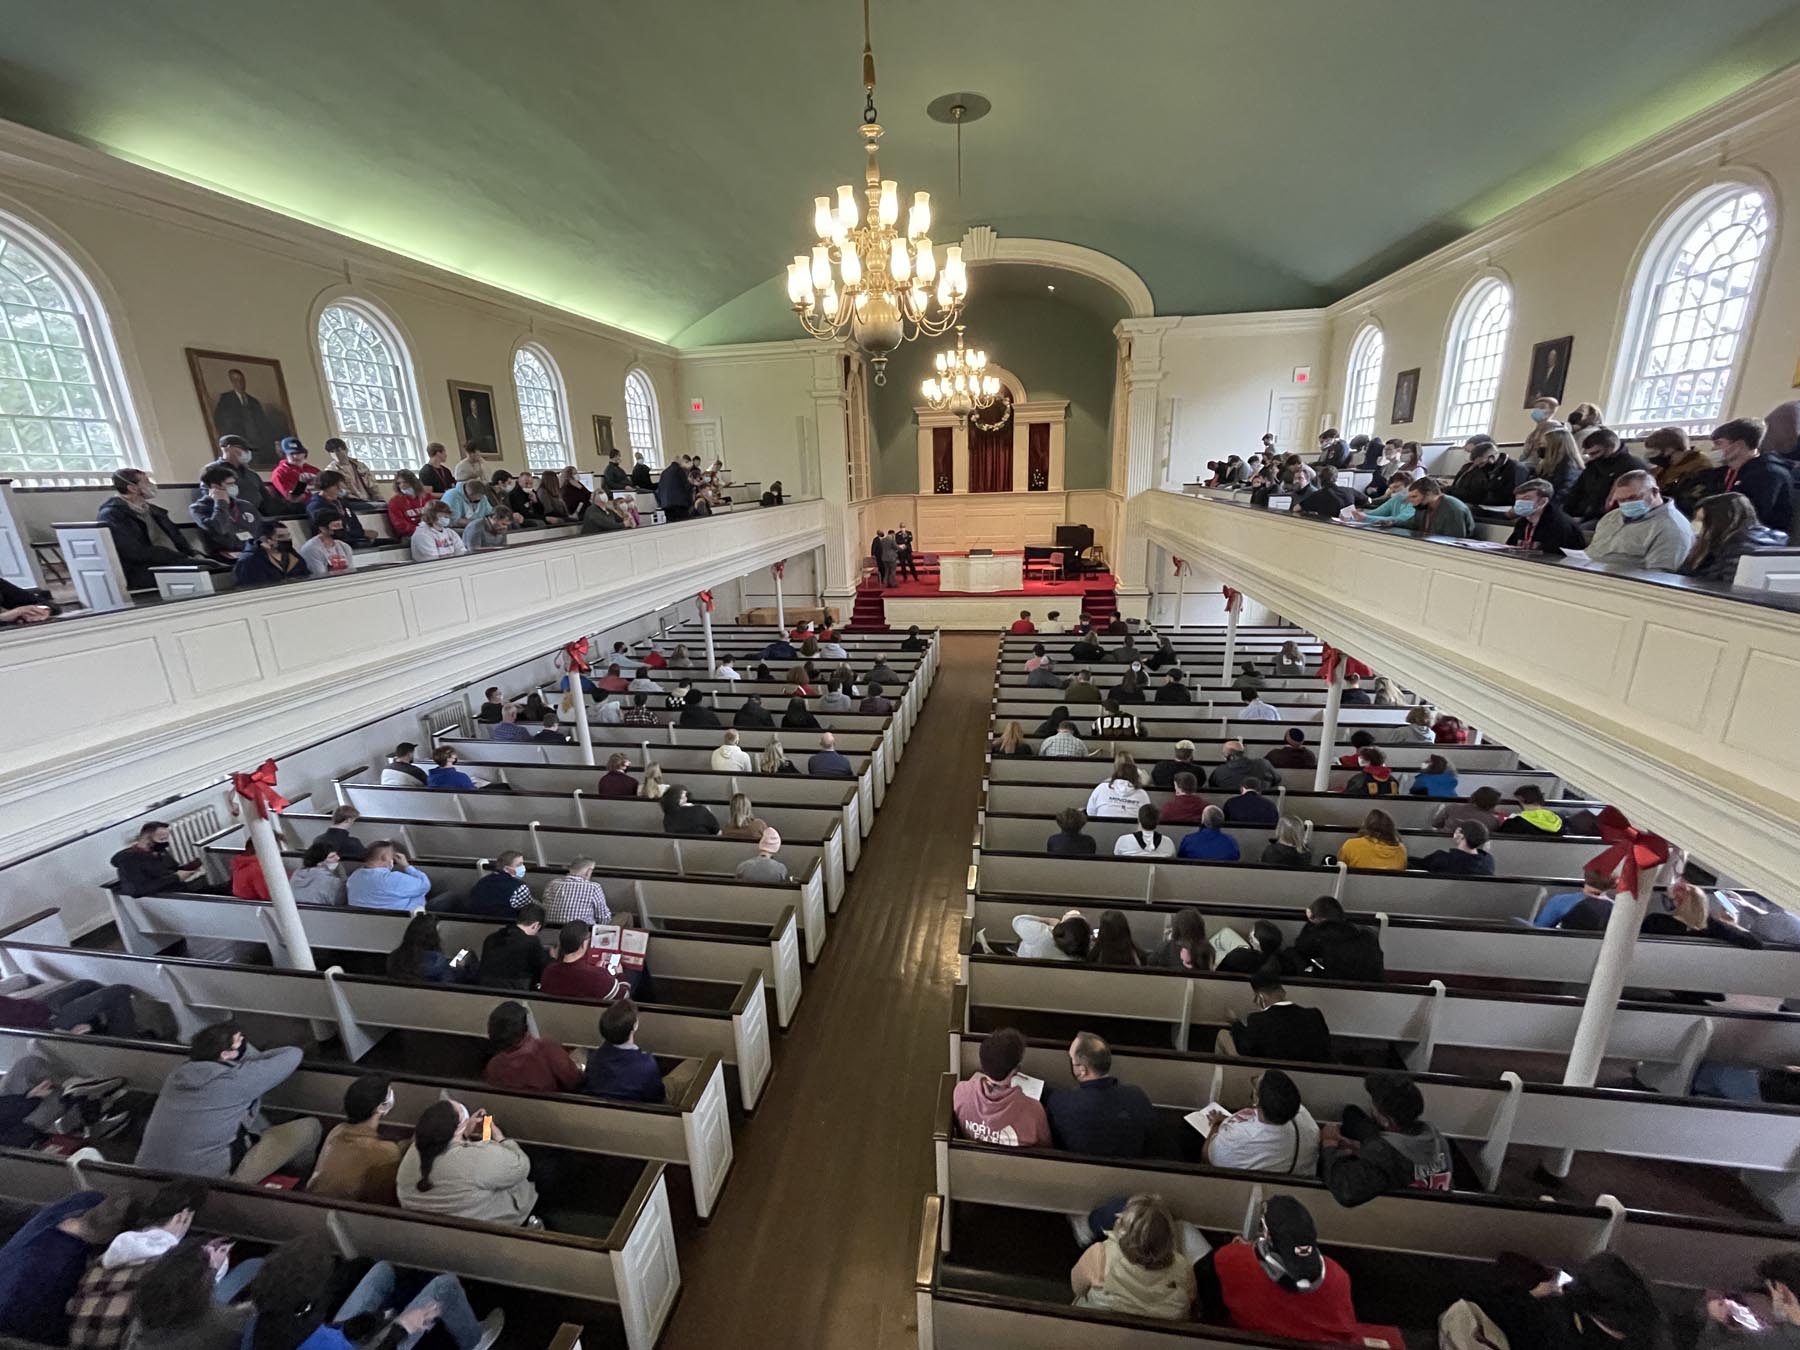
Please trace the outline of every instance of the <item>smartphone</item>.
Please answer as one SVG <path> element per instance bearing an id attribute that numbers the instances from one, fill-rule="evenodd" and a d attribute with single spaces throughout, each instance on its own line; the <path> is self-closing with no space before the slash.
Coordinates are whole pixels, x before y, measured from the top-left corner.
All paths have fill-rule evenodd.
<path id="1" fill-rule="evenodd" d="M 480 1118 L 480 1129 L 479 1136 L 482 1141 L 491 1141 L 493 1127 L 492 1118 L 484 1113 Z"/>
<path id="2" fill-rule="evenodd" d="M 468 949 L 460 949 L 456 955 L 450 960 L 449 965 L 452 967 L 458 967 L 469 957 L 469 953 Z"/>

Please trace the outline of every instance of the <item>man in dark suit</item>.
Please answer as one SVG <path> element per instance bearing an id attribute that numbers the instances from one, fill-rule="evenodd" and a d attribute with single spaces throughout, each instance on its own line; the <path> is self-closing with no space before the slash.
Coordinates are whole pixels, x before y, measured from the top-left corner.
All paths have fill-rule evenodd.
<path id="1" fill-rule="evenodd" d="M 230 388 L 221 394 L 215 406 L 214 423 L 218 437 L 230 435 L 242 438 L 254 453 L 268 460 L 273 458 L 277 434 L 260 401 L 247 392 L 245 373 L 237 367 L 227 371 Z"/>
<path id="2" fill-rule="evenodd" d="M 1330 1033 L 1324 1016 L 1316 1009 L 1300 1007 L 1289 1000 L 1277 975 L 1260 973 L 1250 979 L 1252 994 L 1257 1010 L 1219 1034 L 1217 1052 L 1253 1058 L 1316 1063 L 1333 1063 Z"/>
<path id="3" fill-rule="evenodd" d="M 688 519 L 693 505 L 693 494 L 687 468 L 679 461 L 673 461 L 662 472 L 655 491 L 658 503 L 669 522 Z"/>
<path id="4" fill-rule="evenodd" d="M 914 537 L 912 532 L 903 526 L 896 532 L 896 543 L 898 551 L 898 567 L 899 575 L 907 577 L 915 581 L 921 580 L 914 557 Z"/>
<path id="5" fill-rule="evenodd" d="M 1073 1089 L 1059 1089 L 1047 1095 L 1045 1106 L 1055 1146 L 1073 1152 L 1112 1158 L 1139 1158 L 1147 1156 L 1155 1121 L 1154 1109 L 1142 1088 L 1121 1084 L 1111 1073 L 1111 1052 L 1105 1041 L 1091 1032 L 1081 1032 L 1074 1039 L 1069 1048 L 1070 1070 L 1078 1085 Z"/>

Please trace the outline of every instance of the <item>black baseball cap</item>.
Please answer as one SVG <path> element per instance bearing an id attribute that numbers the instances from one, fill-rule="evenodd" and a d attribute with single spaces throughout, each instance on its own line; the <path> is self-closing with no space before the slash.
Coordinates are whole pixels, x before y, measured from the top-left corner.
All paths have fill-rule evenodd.
<path id="1" fill-rule="evenodd" d="M 1266 1254 L 1297 1287 L 1303 1290 L 1315 1286 L 1325 1275 L 1324 1258 L 1317 1245 L 1316 1225 L 1304 1205 L 1292 1196 L 1278 1195 L 1268 1199 L 1263 1212 L 1263 1224 L 1266 1231 Z"/>

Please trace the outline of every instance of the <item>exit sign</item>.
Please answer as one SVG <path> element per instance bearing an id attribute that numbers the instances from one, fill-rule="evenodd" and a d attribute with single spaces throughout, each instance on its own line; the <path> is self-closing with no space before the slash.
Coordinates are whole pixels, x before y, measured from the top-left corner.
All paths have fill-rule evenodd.
<path id="1" fill-rule="evenodd" d="M 704 411 L 703 399 L 695 398 L 691 402 L 691 411 L 695 413 L 700 413 Z"/>
<path id="2" fill-rule="evenodd" d="M 1300 384 L 1309 383 L 1312 371 L 1311 366 L 1298 366 L 1293 368 L 1292 378 L 1294 383 Z"/>

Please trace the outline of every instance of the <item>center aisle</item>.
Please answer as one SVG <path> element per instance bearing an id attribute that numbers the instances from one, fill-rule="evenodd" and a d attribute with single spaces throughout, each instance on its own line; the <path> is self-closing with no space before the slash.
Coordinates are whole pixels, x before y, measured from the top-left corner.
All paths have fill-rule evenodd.
<path id="1" fill-rule="evenodd" d="M 707 1229 L 682 1254 L 684 1291 L 661 1345 L 667 1350 L 815 1350 L 911 1350 L 916 1343 L 912 1278 L 920 1204 L 934 1184 L 931 1140 L 934 1093 L 946 1063 L 949 1003 L 958 968 L 957 944 L 992 695 L 997 639 L 989 634 L 946 634 L 936 681 L 864 850 L 819 966 L 809 973 L 803 1014 L 777 1047 L 777 1070 L 749 1128 L 739 1132 L 733 1170 L 720 1208 Z"/>

